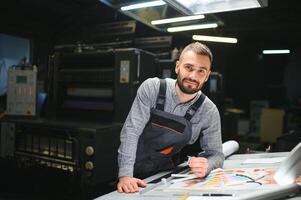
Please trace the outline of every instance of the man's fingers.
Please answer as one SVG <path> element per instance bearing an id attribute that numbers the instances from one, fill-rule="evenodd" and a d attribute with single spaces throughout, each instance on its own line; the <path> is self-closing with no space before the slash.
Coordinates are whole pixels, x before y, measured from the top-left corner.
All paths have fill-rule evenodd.
<path id="1" fill-rule="evenodd" d="M 206 158 L 200 157 L 194 157 L 190 160 L 189 164 L 189 168 L 190 167 L 192 172 L 197 176 L 199 177 L 203 177 L 205 176 L 208 169 L 208 160 Z"/>
<path id="2" fill-rule="evenodd" d="M 131 182 L 131 185 L 134 191 L 135 192 L 139 191 L 137 182 Z"/>
<path id="3" fill-rule="evenodd" d="M 194 157 L 194 159 L 193 157 L 189 163 L 189 166 L 192 168 L 203 167 L 207 168 L 208 166 L 208 160 L 205 158 L 198 157 Z"/>
<path id="4" fill-rule="evenodd" d="M 201 166 L 203 167 L 193 167 L 192 166 L 191 171 L 196 172 L 206 171 L 208 168 L 205 166 Z"/>
<path id="5" fill-rule="evenodd" d="M 126 193 L 130 193 L 130 191 L 126 184 L 125 183 L 122 187 L 123 191 Z"/>
<path id="6" fill-rule="evenodd" d="M 191 171 L 196 175 L 199 177 L 204 177 L 206 174 L 208 168 L 204 168 L 200 167 L 201 168 L 191 168 Z"/>
<path id="7" fill-rule="evenodd" d="M 193 171 L 193 174 L 197 175 L 198 177 L 202 177 L 206 175 L 207 170 L 204 170 L 200 171 Z"/>
<path id="8" fill-rule="evenodd" d="M 138 186 L 145 187 L 146 185 L 146 184 L 143 180 L 139 179 L 137 179 Z"/>
<path id="9" fill-rule="evenodd" d="M 206 163 L 209 161 L 205 158 L 201 157 L 194 157 L 188 162 L 191 163 Z"/>
<path id="10" fill-rule="evenodd" d="M 206 174 L 205 172 L 199 172 L 194 174 L 196 175 L 196 176 L 200 178 L 204 177 Z"/>
<path id="11" fill-rule="evenodd" d="M 129 190 L 131 193 L 136 192 L 134 185 L 136 185 L 136 183 L 132 182 L 131 182 L 126 185 Z"/>
<path id="12" fill-rule="evenodd" d="M 123 193 L 121 192 L 130 193 L 138 192 L 139 190 L 139 186 L 144 187 L 146 186 L 145 182 L 142 180 L 132 177 L 120 177 L 118 182 L 117 187 L 118 192 Z"/>
<path id="13" fill-rule="evenodd" d="M 206 172 L 208 168 L 204 168 L 200 167 L 201 168 L 191 168 L 191 170 L 193 173 L 197 173 Z"/>
<path id="14" fill-rule="evenodd" d="M 189 166 L 191 168 L 207 168 L 208 164 L 206 163 L 190 163 Z"/>
<path id="15" fill-rule="evenodd" d="M 124 192 L 121 185 L 119 184 L 118 183 L 117 188 L 118 192 L 122 193 L 123 192 Z"/>

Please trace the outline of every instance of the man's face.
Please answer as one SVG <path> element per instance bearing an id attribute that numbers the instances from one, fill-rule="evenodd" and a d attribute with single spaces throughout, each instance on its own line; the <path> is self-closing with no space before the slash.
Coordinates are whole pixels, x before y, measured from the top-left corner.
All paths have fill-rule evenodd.
<path id="1" fill-rule="evenodd" d="M 181 91 L 186 94 L 193 94 L 197 92 L 202 88 L 203 84 L 207 81 L 211 71 L 210 70 L 211 65 L 210 58 L 207 56 L 203 55 L 199 55 L 195 53 L 192 51 L 188 51 L 183 54 L 181 60 L 177 61 L 175 71 L 177 75 L 177 79 L 178 85 Z"/>

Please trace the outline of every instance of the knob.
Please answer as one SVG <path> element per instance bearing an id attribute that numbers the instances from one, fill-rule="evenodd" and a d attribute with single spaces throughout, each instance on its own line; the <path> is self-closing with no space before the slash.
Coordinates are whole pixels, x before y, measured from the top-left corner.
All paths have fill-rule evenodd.
<path id="1" fill-rule="evenodd" d="M 85 169 L 88 170 L 92 170 L 94 167 L 94 165 L 92 161 L 87 161 L 85 164 Z"/>
<path id="2" fill-rule="evenodd" d="M 85 151 L 86 155 L 91 156 L 94 154 L 94 148 L 91 146 L 87 146 L 85 149 Z"/>

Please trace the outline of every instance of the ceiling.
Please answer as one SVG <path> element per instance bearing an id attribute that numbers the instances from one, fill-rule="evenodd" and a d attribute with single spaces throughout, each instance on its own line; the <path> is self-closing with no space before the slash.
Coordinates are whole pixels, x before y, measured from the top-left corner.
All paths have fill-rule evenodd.
<path id="1" fill-rule="evenodd" d="M 265 45 L 273 47 L 286 47 L 293 47 L 300 46 L 300 41 L 299 37 L 301 32 L 301 22 L 300 24 L 301 16 L 300 12 L 301 10 L 298 1 L 293 0 L 289 1 L 277 0 L 269 0 L 269 5 L 265 8 L 253 9 L 240 11 L 221 13 L 215 14 L 222 19 L 225 25 L 216 31 L 223 35 L 231 35 L 235 36 L 239 38 L 241 42 L 249 43 L 250 44 Z"/>
<path id="2" fill-rule="evenodd" d="M 37 37 L 47 34 L 51 37 L 58 37 L 64 33 L 70 32 L 71 35 L 84 26 L 132 19 L 124 15 L 103 3 L 98 0 L 7 0 L 3 0 L 0 9 L 1 16 L 0 20 L 1 24 L 0 32 L 22 34 Z M 239 44 L 254 45 L 270 47 L 285 48 L 296 48 L 300 46 L 301 41 L 299 37 L 301 34 L 301 11 L 299 1 L 295 0 L 286 1 L 282 0 L 269 0 L 267 7 L 263 8 L 245 10 L 228 12 L 214 14 L 213 17 L 220 20 L 223 24 L 217 28 L 212 29 L 175 33 L 171 35 L 191 38 L 191 34 L 208 34 L 216 36 L 237 37 Z M 138 32 L 149 35 L 168 35 L 168 33 L 159 31 L 151 28 L 139 22 L 139 27 Z M 125 2 L 121 0 L 115 2 Z"/>

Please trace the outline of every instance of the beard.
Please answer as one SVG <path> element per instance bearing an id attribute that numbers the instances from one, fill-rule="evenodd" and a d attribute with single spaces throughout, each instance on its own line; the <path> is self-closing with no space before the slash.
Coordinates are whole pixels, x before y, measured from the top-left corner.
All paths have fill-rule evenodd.
<path id="1" fill-rule="evenodd" d="M 201 88 L 201 87 L 200 83 L 195 80 L 193 80 L 189 78 L 183 78 L 182 80 L 181 76 L 178 75 L 177 79 L 177 83 L 181 91 L 186 94 L 194 94 L 198 92 Z M 190 87 L 186 87 L 183 83 L 185 80 L 189 80 L 188 81 L 196 83 L 199 86 L 195 88 Z"/>

